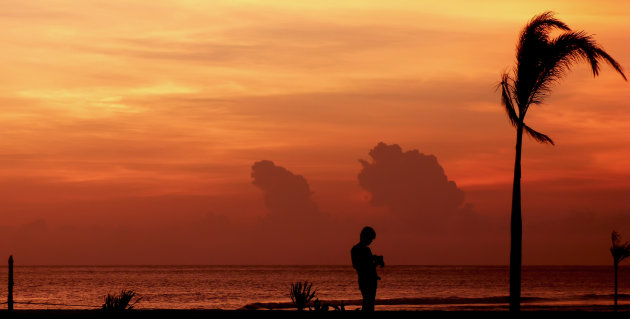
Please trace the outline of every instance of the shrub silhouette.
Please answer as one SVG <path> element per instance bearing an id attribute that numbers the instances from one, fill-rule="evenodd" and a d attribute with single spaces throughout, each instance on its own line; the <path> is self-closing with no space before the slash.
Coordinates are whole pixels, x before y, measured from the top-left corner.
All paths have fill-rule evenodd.
<path id="1" fill-rule="evenodd" d="M 120 311 L 129 310 L 133 309 L 135 304 L 139 302 L 142 298 L 138 298 L 131 304 L 132 299 L 136 296 L 136 292 L 132 290 L 127 290 L 123 289 L 119 294 L 112 294 L 108 293 L 102 306 L 102 309 L 108 311 Z"/>
<path id="2" fill-rule="evenodd" d="M 293 303 L 296 307 L 298 311 L 303 311 L 308 304 L 316 295 L 316 291 L 312 290 L 312 284 L 307 281 L 302 282 L 296 282 L 291 284 L 290 296 Z"/>

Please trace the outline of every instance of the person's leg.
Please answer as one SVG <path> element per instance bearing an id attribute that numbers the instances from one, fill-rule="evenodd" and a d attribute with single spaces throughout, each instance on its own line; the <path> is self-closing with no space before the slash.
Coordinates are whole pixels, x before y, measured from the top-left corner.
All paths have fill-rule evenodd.
<path id="1" fill-rule="evenodd" d="M 369 306 L 369 299 L 370 301 L 369 291 L 364 288 L 362 288 L 360 289 L 362 296 L 362 306 L 361 310 L 364 311 L 370 311 L 368 310 Z"/>
<path id="2" fill-rule="evenodd" d="M 367 290 L 367 295 L 364 300 L 367 300 L 366 307 L 366 311 L 374 311 L 375 305 L 376 287 L 374 287 Z"/>
<path id="3" fill-rule="evenodd" d="M 362 311 L 374 311 L 375 301 L 376 290 L 375 287 L 362 287 L 361 290 L 362 298 L 363 296 L 362 303 Z"/>

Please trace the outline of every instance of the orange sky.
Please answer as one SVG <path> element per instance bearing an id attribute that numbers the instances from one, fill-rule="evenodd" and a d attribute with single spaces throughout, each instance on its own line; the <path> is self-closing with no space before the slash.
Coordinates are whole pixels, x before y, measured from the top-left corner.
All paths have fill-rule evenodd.
<path id="1" fill-rule="evenodd" d="M 512 66 L 518 32 L 533 15 L 551 9 L 572 28 L 590 32 L 609 53 L 630 71 L 630 3 L 619 1 L 313 1 L 40 1 L 36 3 L 8 0 L 0 13 L 2 75 L 0 82 L 0 230 L 4 230 L 0 252 L 30 264 L 255 263 L 347 263 L 346 253 L 366 222 L 385 230 L 373 245 L 394 263 L 507 264 L 507 234 L 515 135 L 499 103 L 496 87 L 500 73 Z M 528 113 L 528 124 L 554 138 L 555 148 L 525 140 L 523 157 L 524 257 L 525 264 L 607 264 L 610 231 L 614 228 L 630 237 L 630 136 L 629 85 L 607 67 L 595 81 L 585 66 L 578 66 L 559 84 L 545 104 Z M 472 212 L 488 221 L 485 241 L 474 241 L 473 252 L 445 251 L 432 244 L 443 236 L 465 242 L 479 234 L 453 229 L 436 236 L 396 228 L 396 208 L 372 206 L 370 193 L 356 179 L 368 154 L 380 141 L 435 156 L 448 178 L 462 190 Z M 314 234 L 325 235 L 329 248 L 289 257 L 271 238 L 261 250 L 247 250 L 247 243 L 276 231 L 262 189 L 252 184 L 252 164 L 267 159 L 307 181 L 318 213 L 327 215 L 340 229 L 317 229 L 317 224 L 306 224 Z M 401 241 L 418 248 L 412 254 L 399 248 Z M 222 222 L 229 235 L 216 231 Z"/>

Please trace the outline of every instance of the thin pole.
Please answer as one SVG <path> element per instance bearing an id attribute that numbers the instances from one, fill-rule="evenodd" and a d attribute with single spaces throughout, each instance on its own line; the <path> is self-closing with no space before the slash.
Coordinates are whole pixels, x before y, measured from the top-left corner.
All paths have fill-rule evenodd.
<path id="1" fill-rule="evenodd" d="M 9 257 L 8 264 L 9 269 L 8 286 L 8 298 L 7 302 L 8 306 L 8 311 L 13 311 L 13 288 L 14 284 L 13 277 L 13 265 L 14 263 L 12 255 Z"/>
<path id="2" fill-rule="evenodd" d="M 618 309 L 618 261 L 615 260 L 614 265 L 614 310 L 616 313 Z"/>

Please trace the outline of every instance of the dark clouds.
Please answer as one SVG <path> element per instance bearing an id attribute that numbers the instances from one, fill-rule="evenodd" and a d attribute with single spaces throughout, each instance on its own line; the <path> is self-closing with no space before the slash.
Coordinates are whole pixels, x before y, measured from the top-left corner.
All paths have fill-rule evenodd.
<path id="1" fill-rule="evenodd" d="M 448 180 L 442 167 L 435 156 L 422 154 L 417 150 L 403 152 L 401 147 L 396 144 L 388 145 L 381 142 L 369 152 L 372 162 L 360 160 L 363 168 L 358 176 L 359 182 L 362 187 L 371 193 L 371 203 L 376 206 L 387 206 L 396 214 L 407 217 L 438 217 L 454 213 L 464 203 L 464 192 L 452 181 Z"/>
<path id="2" fill-rule="evenodd" d="M 255 162 L 252 169 L 253 184 L 262 191 L 264 201 L 269 213 L 252 226 L 248 233 L 240 236 L 254 237 L 247 248 L 248 254 L 259 260 L 264 260 L 269 263 L 318 264 L 326 263 L 333 264 L 342 262 L 348 258 L 347 253 L 358 235 L 360 227 L 353 222 L 341 221 L 329 214 L 320 211 L 312 198 L 312 193 L 307 179 L 267 160 Z"/>
<path id="3" fill-rule="evenodd" d="M 302 217 L 313 217 L 317 212 L 317 208 L 311 197 L 312 193 L 306 180 L 303 176 L 294 174 L 283 167 L 277 166 L 272 162 L 267 160 L 263 160 L 255 163 L 252 167 L 252 172 L 253 184 L 262 190 L 265 204 L 269 210 L 271 218 L 296 219 Z"/>
<path id="4" fill-rule="evenodd" d="M 423 154 L 417 150 L 403 151 L 398 144 L 389 145 L 381 142 L 369 152 L 372 161 L 360 160 L 362 168 L 358 176 L 359 185 L 370 193 L 370 204 L 379 207 L 385 207 L 388 211 L 377 224 L 381 230 L 378 239 L 383 248 L 392 260 L 406 260 L 415 263 L 436 263 L 455 264 L 465 261 L 475 263 L 475 260 L 483 260 L 487 263 L 501 263 L 504 239 L 508 237 L 498 237 L 505 233 L 496 222 L 475 213 L 471 205 L 465 203 L 463 191 L 445 173 L 436 156 Z"/>

